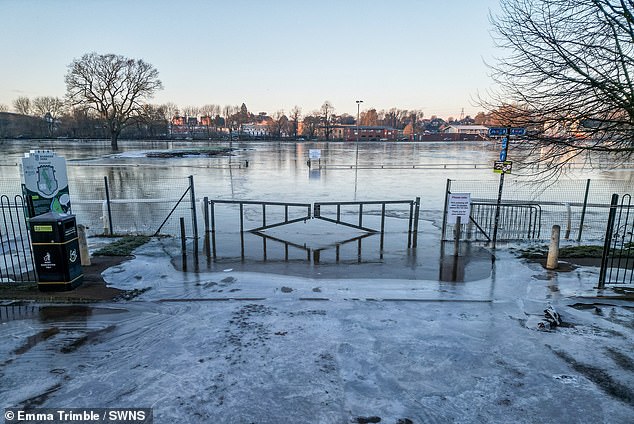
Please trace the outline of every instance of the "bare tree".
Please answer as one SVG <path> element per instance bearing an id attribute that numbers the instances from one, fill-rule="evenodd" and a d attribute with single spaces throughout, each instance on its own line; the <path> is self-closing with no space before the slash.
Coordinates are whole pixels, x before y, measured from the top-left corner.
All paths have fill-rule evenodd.
<path id="1" fill-rule="evenodd" d="M 30 115 L 32 111 L 32 105 L 31 101 L 28 97 L 22 96 L 20 96 L 13 101 L 13 106 L 15 111 L 20 114 L 26 115 Z"/>
<path id="2" fill-rule="evenodd" d="M 8 106 L 4 104 L 0 104 L 0 112 L 7 112 L 9 111 L 9 107 Z"/>
<path id="3" fill-rule="evenodd" d="M 65 105 L 62 99 L 57 97 L 43 96 L 35 97 L 31 103 L 32 107 L 31 109 L 34 114 L 44 119 L 47 123 L 48 135 L 52 137 L 58 119 L 65 111 Z"/>
<path id="4" fill-rule="evenodd" d="M 162 105 L 161 106 L 167 120 L 171 123 L 172 119 L 180 114 L 180 109 L 175 103 L 169 102 Z"/>
<path id="5" fill-rule="evenodd" d="M 377 109 L 372 108 L 370 109 L 361 113 L 359 125 L 364 126 L 377 126 L 378 124 L 378 114 L 376 110 Z"/>
<path id="6" fill-rule="evenodd" d="M 544 164 L 540 169 L 558 173 L 564 164 L 577 158 L 586 151 L 603 152 L 623 158 L 630 157 L 634 151 L 634 2 L 630 0 L 501 0 L 501 14 L 492 18 L 496 43 L 504 53 L 491 68 L 493 78 L 499 87 L 479 103 L 503 125 L 528 127 L 530 140 L 523 144 L 530 147 L 527 151 L 533 162 Z"/>
<path id="7" fill-rule="evenodd" d="M 330 102 L 327 99 L 322 105 L 320 109 L 321 115 L 322 124 L 326 141 L 329 141 L 332 131 L 332 115 L 334 111 L 334 108 Z"/>
<path id="8" fill-rule="evenodd" d="M 63 100 L 57 97 L 43 96 L 33 98 L 32 109 L 34 113 L 41 117 L 48 115 L 53 119 L 59 118 L 65 111 L 65 105 Z"/>
<path id="9" fill-rule="evenodd" d="M 321 120 L 320 112 L 314 111 L 309 115 L 305 116 L 303 120 L 303 130 L 302 134 L 310 140 L 314 139 L 317 133 L 317 130 Z"/>
<path id="10" fill-rule="evenodd" d="M 85 106 L 96 111 L 104 121 L 111 138 L 111 146 L 113 150 L 118 150 L 118 139 L 122 129 L 126 127 L 132 119 L 143 114 L 142 105 L 163 87 L 158 77 L 158 71 L 151 65 L 140 59 L 131 59 L 119 55 L 109 54 L 101 55 L 93 52 L 76 59 L 70 64 L 65 79 L 70 106 Z"/>
<path id="11" fill-rule="evenodd" d="M 285 115 L 283 110 L 279 110 L 273 114 L 272 119 L 269 124 L 270 132 L 274 139 L 280 140 L 283 135 L 288 135 L 289 129 L 289 118 Z"/>
<path id="12" fill-rule="evenodd" d="M 182 108 L 183 117 L 184 116 L 188 118 L 192 117 L 194 118 L 198 116 L 200 112 L 200 108 L 196 106 L 189 105 Z"/>
<path id="13" fill-rule="evenodd" d="M 299 119 L 302 111 L 300 107 L 296 105 L 291 109 L 290 116 L 289 116 L 292 127 L 292 137 L 297 138 L 298 134 L 299 123 Z"/>

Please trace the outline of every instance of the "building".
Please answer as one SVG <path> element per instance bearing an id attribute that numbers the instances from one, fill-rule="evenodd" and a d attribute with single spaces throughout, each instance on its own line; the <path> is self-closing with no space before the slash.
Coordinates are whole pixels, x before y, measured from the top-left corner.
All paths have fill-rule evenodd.
<path id="1" fill-rule="evenodd" d="M 397 141 L 401 135 L 402 137 L 402 132 L 393 128 L 384 126 L 358 126 L 352 125 L 350 126 L 343 126 L 343 131 L 342 138 L 346 141 L 356 141 L 357 139 L 360 141 Z"/>
<path id="2" fill-rule="evenodd" d="M 474 135 L 487 136 L 489 128 L 487 126 L 479 125 L 455 125 L 451 124 L 445 128 L 442 132 L 446 134 L 467 134 Z"/>

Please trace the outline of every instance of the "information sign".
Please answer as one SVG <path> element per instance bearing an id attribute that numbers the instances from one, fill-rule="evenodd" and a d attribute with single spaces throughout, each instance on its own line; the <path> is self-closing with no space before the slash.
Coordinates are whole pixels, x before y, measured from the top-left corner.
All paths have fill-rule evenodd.
<path id="1" fill-rule="evenodd" d="M 461 223 L 468 223 L 471 210 L 471 197 L 470 193 L 450 193 L 448 197 L 447 214 L 447 222 L 454 224 L 457 222 L 457 218 L 460 217 Z"/>
<path id="2" fill-rule="evenodd" d="M 495 161 L 494 164 L 493 172 L 495 173 L 499 173 L 510 174 L 512 170 L 512 162 L 510 161 Z"/>
<path id="3" fill-rule="evenodd" d="M 23 193 L 26 198 L 29 218 L 49 212 L 70 213 L 70 202 L 66 164 L 65 159 L 48 150 L 31 150 L 22 160 L 22 173 Z"/>

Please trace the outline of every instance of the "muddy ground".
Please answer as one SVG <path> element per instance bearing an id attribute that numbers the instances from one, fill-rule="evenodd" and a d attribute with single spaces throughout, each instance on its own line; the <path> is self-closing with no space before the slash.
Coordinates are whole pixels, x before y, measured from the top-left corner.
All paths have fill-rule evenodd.
<path id="1" fill-rule="evenodd" d="M 96 256 L 91 258 L 91 266 L 83 266 L 83 281 L 79 286 L 71 290 L 61 291 L 40 291 L 35 283 L 0 284 L 0 301 L 25 300 L 30 300 L 50 302 L 85 302 L 108 301 L 116 300 L 127 295 L 126 291 L 107 286 L 102 276 L 102 272 L 111 267 L 133 258 L 132 256 Z"/>

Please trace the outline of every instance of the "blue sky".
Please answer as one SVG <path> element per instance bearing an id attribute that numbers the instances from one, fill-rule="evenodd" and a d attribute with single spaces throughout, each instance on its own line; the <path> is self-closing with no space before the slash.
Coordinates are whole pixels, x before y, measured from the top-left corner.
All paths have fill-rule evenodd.
<path id="1" fill-rule="evenodd" d="M 147 61 L 158 69 L 165 88 L 154 97 L 153 103 L 173 102 L 180 106 L 212 104 L 239 105 L 244 102 L 252 112 L 286 110 L 298 104 L 306 115 L 329 99 L 337 113 L 356 114 L 356 100 L 364 100 L 362 108 L 387 109 L 393 107 L 422 110 L 426 116 L 458 117 L 463 107 L 466 114 L 476 114 L 473 99 L 492 85 L 484 61 L 491 63 L 496 53 L 490 34 L 489 10 L 498 10 L 498 0 L 340 0 L 302 1 L 278 0 L 260 1 L 238 0 L 211 1 L 115 0 L 0 0 L 0 58 L 0 102 L 10 107 L 17 96 L 63 96 L 65 92 L 64 77 L 69 63 L 89 52 L 114 53 Z"/>

